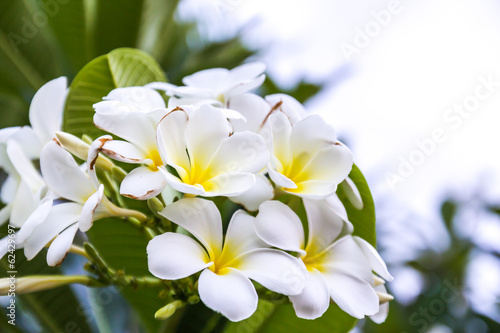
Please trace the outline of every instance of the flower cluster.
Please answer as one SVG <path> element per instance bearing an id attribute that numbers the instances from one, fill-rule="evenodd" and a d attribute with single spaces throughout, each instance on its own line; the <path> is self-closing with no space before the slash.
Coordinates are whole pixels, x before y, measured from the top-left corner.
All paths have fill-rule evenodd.
<path id="1" fill-rule="evenodd" d="M 343 311 L 356 318 L 370 316 L 378 323 L 386 319 L 390 297 L 386 292 L 383 282 L 393 280 L 373 245 L 353 235 L 354 228 L 336 191 L 340 182 L 347 182 L 352 189 L 351 198 L 355 207 L 363 207 L 363 202 L 353 183 L 348 177 L 353 165 L 352 152 L 339 141 L 333 128 L 317 115 L 308 115 L 302 105 L 289 95 L 279 94 L 262 97 L 248 92 L 262 85 L 265 78 L 263 64 L 251 63 L 229 70 L 219 68 L 201 71 L 183 79 L 183 87 L 157 81 L 141 87 L 116 88 L 95 105 L 93 120 L 96 127 L 108 133 L 94 140 L 83 140 L 61 130 L 61 119 L 68 90 L 65 77 L 50 81 L 37 92 L 30 106 L 30 127 L 0 129 L 0 167 L 8 174 L 1 190 L 1 199 L 5 206 L 0 212 L 0 225 L 8 221 L 17 229 L 17 248 L 23 247 L 28 261 L 47 246 L 47 265 L 59 265 L 73 248 L 74 235 L 87 232 L 97 220 L 106 217 L 120 217 L 143 222 L 153 218 L 168 221 L 170 227 L 154 228 L 147 250 L 149 271 L 160 280 L 195 279 L 199 297 L 206 306 L 234 321 L 246 319 L 257 309 L 258 291 L 261 286 L 273 292 L 288 296 L 299 318 L 313 319 L 320 317 L 334 301 Z M 120 196 L 138 200 L 155 201 L 150 216 L 121 204 Z M 235 208 L 226 227 L 223 222 L 220 203 L 229 200 Z M 7 239 L 0 241 L 0 257 L 7 253 Z M 305 208 L 305 215 L 291 208 L 292 201 Z"/>

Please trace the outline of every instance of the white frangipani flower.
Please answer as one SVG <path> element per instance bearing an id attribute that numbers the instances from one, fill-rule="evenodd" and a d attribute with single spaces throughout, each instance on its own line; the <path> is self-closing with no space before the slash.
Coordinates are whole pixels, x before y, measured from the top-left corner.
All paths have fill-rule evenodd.
<path id="1" fill-rule="evenodd" d="M 245 93 L 258 87 L 264 82 L 265 78 L 264 72 L 266 66 L 262 63 L 255 62 L 242 65 L 231 70 L 220 68 L 215 68 L 203 70 L 183 78 L 183 82 L 185 86 L 178 87 L 172 84 L 157 82 L 146 86 L 156 89 L 165 90 L 170 97 L 168 107 L 181 106 L 191 104 L 195 105 L 210 104 L 216 107 L 227 108 L 227 103 L 233 97 Z"/>
<path id="2" fill-rule="evenodd" d="M 17 240 L 20 244 L 24 244 L 24 253 L 29 261 L 44 247 L 51 241 L 47 255 L 47 263 L 51 266 L 59 265 L 65 257 L 71 246 L 75 235 L 78 229 L 84 232 L 90 229 L 94 220 L 112 216 L 120 216 L 121 209 L 115 206 L 103 196 L 103 185 L 99 184 L 92 166 L 95 162 L 100 142 L 92 145 L 89 152 L 88 173 L 81 170 L 71 155 L 55 142 L 51 140 L 41 151 L 40 164 L 44 180 L 50 189 L 59 197 L 68 201 L 53 204 L 52 199 L 48 198 L 44 199 L 38 207 L 30 216 L 24 224 L 19 232 Z"/>
<path id="3" fill-rule="evenodd" d="M 324 201 L 304 199 L 304 203 L 308 219 L 308 239 L 306 243 L 302 224 L 298 216 L 286 205 L 277 201 L 271 201 L 263 203 L 255 220 L 255 228 L 258 236 L 270 245 L 289 251 L 297 252 L 307 268 L 308 274 L 308 281 L 303 291 L 300 295 L 289 296 L 298 317 L 308 319 L 313 319 L 322 315 L 328 309 L 330 297 L 343 311 L 356 318 L 362 318 L 367 315 L 373 315 L 379 312 L 379 297 L 376 292 L 372 270 L 387 281 L 393 280 L 385 264 L 373 247 L 361 238 L 349 235 L 351 227 L 345 224 L 340 217 L 334 214 L 330 206 Z"/>
<path id="4" fill-rule="evenodd" d="M 246 130 L 259 133 L 271 115 L 271 114 L 281 112 L 288 118 L 292 126 L 306 116 L 306 111 L 302 104 L 292 97 L 285 94 L 275 94 L 266 96 L 265 99 L 255 94 L 244 94 L 233 97 L 228 103 L 228 107 L 238 112 L 242 115 L 243 119 L 230 119 L 235 132 Z"/>
<path id="5" fill-rule="evenodd" d="M 281 112 L 270 114 L 264 133 L 270 147 L 271 157 L 267 169 L 271 178 L 278 187 L 289 193 L 306 198 L 315 199 L 322 199 L 328 197 L 336 191 L 337 185 L 347 177 L 353 165 L 353 156 L 349 149 L 337 140 L 334 129 L 320 117 L 316 115 L 309 116 L 301 120 L 292 126 L 287 116 Z"/>
<path id="6" fill-rule="evenodd" d="M 239 321 L 249 317 L 257 308 L 258 296 L 250 279 L 254 280 L 270 290 L 287 295 L 296 295 L 300 293 L 306 281 L 306 272 L 299 260 L 279 250 L 271 249 L 256 236 L 253 226 L 254 218 L 243 211 L 236 212 L 230 221 L 224 242 L 221 217 L 216 205 L 211 201 L 195 198 L 186 198 L 167 206 L 161 214 L 191 233 L 202 245 L 186 235 L 168 232 L 153 238 L 147 246 L 149 271 L 161 279 L 174 280 L 189 276 L 202 270 L 198 283 L 198 288 L 201 300 L 210 308 L 221 313 L 232 321 Z"/>
<path id="7" fill-rule="evenodd" d="M 178 177 L 168 172 L 164 167 L 159 168 L 163 173 L 168 184 L 180 192 L 194 195 L 211 196 L 235 196 L 243 193 L 251 188 L 256 182 L 256 174 L 264 168 L 269 157 L 263 138 L 257 134 L 246 131 L 230 135 L 229 123 L 221 111 L 209 105 L 203 105 L 189 114 L 178 108 L 166 115 L 159 123 L 157 129 L 158 146 L 164 163 L 174 168 L 177 173 Z"/>
<path id="8" fill-rule="evenodd" d="M 127 163 L 143 164 L 130 172 L 121 183 L 120 193 L 125 196 L 142 200 L 151 198 L 161 193 L 167 183 L 157 168 L 163 165 L 156 143 L 156 126 L 159 121 L 166 113 L 165 104 L 160 94 L 151 89 L 143 87 L 132 87 L 128 88 L 119 88 L 111 91 L 104 101 L 95 104 L 94 124 L 98 127 L 127 141 L 108 139 L 102 147 L 102 152 L 113 159 Z"/>

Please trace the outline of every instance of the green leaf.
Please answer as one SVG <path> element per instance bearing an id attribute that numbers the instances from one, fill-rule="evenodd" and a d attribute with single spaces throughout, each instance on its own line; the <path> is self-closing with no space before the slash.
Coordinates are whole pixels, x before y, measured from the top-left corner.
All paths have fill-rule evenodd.
<path id="1" fill-rule="evenodd" d="M 84 312 L 80 306 L 80 303 L 69 286 L 65 286 L 49 290 L 21 295 L 16 295 L 16 302 L 20 302 L 24 307 L 30 310 L 47 332 L 64 332 L 74 330 L 78 328 L 80 333 L 91 332 L 91 330 L 87 323 L 87 319 Z M 16 277 L 35 275 L 54 275 L 61 274 L 60 269 L 47 266 L 46 261 L 46 251 L 44 250 L 32 260 L 28 262 L 21 251 L 15 251 Z M 0 261 L 0 266 L 7 271 L 8 267 L 7 256 Z M 1 277 L 7 276 L 7 273 L 3 274 Z"/>
<path id="2" fill-rule="evenodd" d="M 250 333 L 300 333 L 304 332 L 325 333 L 347 333 L 356 325 L 357 320 L 351 317 L 341 310 L 337 305 L 332 303 L 323 316 L 315 320 L 307 320 L 301 319 L 296 316 L 292 305 L 288 303 L 280 306 L 268 301 L 259 301 L 259 305 L 256 312 L 249 318 L 243 321 L 235 323 L 229 323 L 223 333 L 237 333 L 241 332 Z"/>
<path id="3" fill-rule="evenodd" d="M 117 270 L 123 270 L 125 274 L 129 274 L 137 276 L 151 276 L 147 266 L 147 256 L 146 249 L 149 239 L 136 227 L 128 223 L 121 219 L 111 218 L 96 221 L 87 234 L 91 242 L 108 265 Z M 159 332 L 161 327 L 167 323 L 155 320 L 154 315 L 157 310 L 165 305 L 167 302 L 158 297 L 159 290 L 153 289 L 147 289 L 135 290 L 131 287 L 127 287 L 120 290 L 122 294 L 129 302 L 139 317 L 147 332 Z"/>
<path id="4" fill-rule="evenodd" d="M 113 51 L 105 55 L 98 57 L 85 66 L 77 75 L 71 84 L 69 93 L 66 102 L 63 121 L 63 130 L 79 137 L 86 134 L 94 138 L 105 133 L 93 126 L 93 117 L 94 113 L 93 104 L 97 103 L 112 90 L 119 87 L 140 86 L 156 81 L 165 81 L 165 76 L 158 64 L 151 56 L 139 50 L 134 49 L 122 48 Z"/>
<path id="5" fill-rule="evenodd" d="M 374 246 L 376 246 L 376 236 L 375 223 L 376 219 L 374 202 L 368 185 L 362 173 L 356 165 L 354 164 L 349 176 L 349 178 L 353 181 L 361 195 L 364 207 L 360 210 L 356 209 L 349 199 L 343 186 L 338 186 L 337 194 L 347 210 L 347 214 L 354 227 L 354 231 L 353 234 L 362 238 Z"/>

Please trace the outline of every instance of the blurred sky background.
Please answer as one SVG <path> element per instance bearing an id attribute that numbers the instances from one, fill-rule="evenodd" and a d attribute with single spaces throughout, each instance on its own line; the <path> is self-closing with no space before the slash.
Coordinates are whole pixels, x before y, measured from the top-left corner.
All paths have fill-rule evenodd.
<path id="1" fill-rule="evenodd" d="M 391 265 L 396 278 L 391 287 L 401 302 L 410 302 L 419 292 L 423 282 L 413 270 L 398 266 L 398 261 L 409 260 L 418 250 L 433 249 L 438 252 L 449 245 L 449 238 L 439 217 L 441 202 L 450 197 L 465 204 L 458 217 L 458 233 L 485 248 L 500 252 L 500 225 L 498 217 L 483 213 L 474 203 L 477 199 L 493 204 L 500 204 L 500 159 L 497 155 L 500 136 L 500 3 L 492 0 L 463 1 L 439 0 L 353 0 L 349 1 L 328 0 L 187 0 L 181 3 L 180 16 L 184 19 L 196 18 L 201 21 L 200 34 L 212 40 L 224 39 L 240 31 L 246 44 L 264 49 L 256 59 L 266 62 L 268 74 L 283 87 L 292 86 L 302 79 L 326 84 L 326 88 L 306 104 L 308 111 L 322 115 L 335 126 L 340 136 L 354 152 L 356 162 L 365 173 L 377 203 L 382 254 Z M 487 255 L 477 255 L 468 275 L 467 293 L 472 293 L 473 307 L 498 319 L 498 306 L 500 291 L 500 267 L 497 261 Z M 350 47 L 357 50 L 351 55 L 342 50 Z M 430 143 L 437 130 L 437 139 Z"/>

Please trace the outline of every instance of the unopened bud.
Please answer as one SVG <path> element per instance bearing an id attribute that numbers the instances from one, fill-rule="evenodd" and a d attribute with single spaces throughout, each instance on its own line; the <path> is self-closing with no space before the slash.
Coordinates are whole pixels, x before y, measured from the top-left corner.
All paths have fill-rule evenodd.
<path id="1" fill-rule="evenodd" d="M 358 189 L 353 181 L 348 177 L 340 184 L 346 195 L 348 199 L 355 208 L 359 210 L 363 209 L 364 206 L 361 195 Z"/>
<path id="2" fill-rule="evenodd" d="M 178 309 L 183 307 L 184 303 L 179 300 L 175 300 L 177 301 L 172 302 L 161 308 L 155 313 L 155 319 L 159 320 L 163 320 L 167 319 L 173 315 L 176 311 Z"/>
<path id="3" fill-rule="evenodd" d="M 64 132 L 56 132 L 55 137 L 57 141 L 62 147 L 75 156 L 85 161 L 87 160 L 90 145 L 83 140 L 71 134 Z M 111 171 L 114 165 L 109 159 L 103 156 L 99 156 L 96 162 L 96 166 L 103 169 L 107 171 Z"/>
<path id="4" fill-rule="evenodd" d="M 376 292 L 376 293 L 379 298 L 379 302 L 381 305 L 393 300 L 394 298 L 393 296 L 387 293 L 383 292 Z"/>

